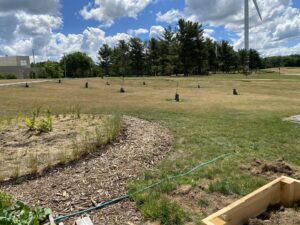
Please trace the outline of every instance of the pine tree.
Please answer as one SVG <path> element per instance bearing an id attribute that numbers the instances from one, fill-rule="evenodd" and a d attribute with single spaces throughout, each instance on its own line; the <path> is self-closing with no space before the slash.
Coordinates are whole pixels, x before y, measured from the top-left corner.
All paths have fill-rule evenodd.
<path id="1" fill-rule="evenodd" d="M 103 70 L 105 74 L 106 75 L 110 75 L 110 67 L 112 54 L 113 52 L 111 48 L 106 44 L 104 44 L 100 49 L 98 53 L 98 58 L 100 62 L 100 65 Z"/>

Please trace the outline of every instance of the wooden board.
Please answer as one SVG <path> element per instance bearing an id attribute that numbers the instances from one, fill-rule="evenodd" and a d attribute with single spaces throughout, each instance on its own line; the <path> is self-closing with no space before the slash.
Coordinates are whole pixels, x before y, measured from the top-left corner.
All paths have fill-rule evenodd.
<path id="1" fill-rule="evenodd" d="M 268 206 L 274 204 L 279 203 L 286 207 L 290 206 L 295 202 L 300 200 L 300 181 L 287 177 L 283 176 L 273 181 L 259 189 L 235 202 L 221 210 L 211 215 L 202 221 L 206 225 L 241 225 L 247 222 L 249 218 L 254 218 L 262 213 L 267 210 Z"/>

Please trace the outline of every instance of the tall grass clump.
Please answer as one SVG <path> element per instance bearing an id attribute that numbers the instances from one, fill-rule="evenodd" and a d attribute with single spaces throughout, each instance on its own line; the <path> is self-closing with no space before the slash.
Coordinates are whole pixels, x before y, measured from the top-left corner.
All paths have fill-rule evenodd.
<path id="1" fill-rule="evenodd" d="M 73 149 L 73 154 L 74 158 L 80 158 L 82 155 L 96 151 L 96 150 L 112 141 L 117 137 L 121 130 L 122 126 L 122 120 L 120 116 L 118 115 L 111 115 L 109 116 L 108 116 L 106 121 L 100 126 L 96 126 L 94 131 L 88 131 L 83 134 L 72 141 Z"/>

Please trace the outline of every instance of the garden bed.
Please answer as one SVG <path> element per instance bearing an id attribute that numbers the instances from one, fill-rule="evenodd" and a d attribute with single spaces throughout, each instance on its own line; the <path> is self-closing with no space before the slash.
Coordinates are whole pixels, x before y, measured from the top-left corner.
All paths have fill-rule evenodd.
<path id="1" fill-rule="evenodd" d="M 32 206 L 38 206 L 52 208 L 54 215 L 64 215 L 71 212 L 84 209 L 125 194 L 128 192 L 128 184 L 137 178 L 142 170 L 154 168 L 166 155 L 170 149 L 172 140 L 169 130 L 156 123 L 130 117 L 123 117 L 123 124 L 124 130 L 117 140 L 104 148 L 96 150 L 91 154 L 81 160 L 67 166 L 53 170 L 43 176 L 21 182 L 6 182 L 0 185 L 0 190 L 10 194 L 16 199 L 22 200 Z M 143 219 L 134 202 L 124 201 L 101 210 L 91 213 L 91 218 L 94 224 L 140 224 Z M 76 218 L 72 218 L 69 222 L 67 220 L 65 224 L 73 224 Z"/>
<path id="2" fill-rule="evenodd" d="M 300 212 L 298 207 L 296 206 L 292 208 L 286 208 L 281 205 L 273 205 L 275 206 L 270 206 L 268 210 L 256 218 L 254 219 L 249 219 L 248 223 L 245 225 L 285 225 L 283 224 L 290 225 L 299 225 L 300 223 Z"/>
<path id="3" fill-rule="evenodd" d="M 22 117 L 13 119 L 9 121 L 3 122 L 0 131 L 0 180 L 7 180 L 24 176 L 30 174 L 37 174 L 47 169 L 59 164 L 65 164 L 80 157 L 85 154 L 91 152 L 112 140 L 119 134 L 121 127 L 121 120 L 115 116 L 103 115 L 79 115 L 62 115 L 43 117 L 45 116 L 35 116 L 34 123 L 32 118 L 26 118 Z"/>
<path id="4" fill-rule="evenodd" d="M 273 181 L 259 189 L 215 213 L 203 220 L 203 223 L 207 225 L 239 225 L 248 224 L 255 225 L 259 224 L 264 221 L 259 219 L 264 217 L 261 215 L 265 215 L 265 221 L 270 222 L 267 220 L 273 219 L 279 221 L 283 219 L 283 215 L 277 214 L 277 217 L 271 217 L 273 211 L 281 211 L 279 210 L 274 210 L 274 206 L 279 205 L 284 207 L 289 208 L 298 203 L 300 199 L 300 181 L 284 176 Z M 290 224 L 288 221 L 282 224 Z M 282 207 L 276 207 L 279 209 Z M 262 223 L 263 225 L 267 223 Z"/>

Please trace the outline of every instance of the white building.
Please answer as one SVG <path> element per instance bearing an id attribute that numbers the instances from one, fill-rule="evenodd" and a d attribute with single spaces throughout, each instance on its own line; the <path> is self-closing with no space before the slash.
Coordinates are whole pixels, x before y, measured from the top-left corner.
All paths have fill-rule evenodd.
<path id="1" fill-rule="evenodd" d="M 5 57 L 0 57 L 0 74 L 4 74 L 4 75 L 8 74 L 12 74 L 16 75 L 19 79 L 25 78 L 29 78 L 30 72 L 31 71 L 30 60 L 29 56 L 7 56 Z"/>

